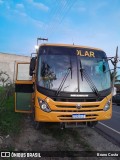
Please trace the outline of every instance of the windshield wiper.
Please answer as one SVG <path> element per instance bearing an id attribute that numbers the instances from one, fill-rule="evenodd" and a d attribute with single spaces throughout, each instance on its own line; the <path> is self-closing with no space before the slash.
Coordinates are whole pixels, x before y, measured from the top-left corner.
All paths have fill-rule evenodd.
<path id="1" fill-rule="evenodd" d="M 100 95 L 98 90 L 93 82 L 88 74 L 85 69 L 83 69 L 81 61 L 81 59 L 79 59 L 80 64 L 80 68 L 81 78 L 83 82 L 83 76 L 87 82 L 88 83 L 90 87 L 93 92 L 93 94 L 94 92 L 97 97 L 101 96 Z"/>
<path id="2" fill-rule="evenodd" d="M 70 59 L 70 63 L 71 75 L 71 80 L 72 78 L 72 65 L 71 56 Z"/>
<path id="3" fill-rule="evenodd" d="M 83 70 L 82 66 L 81 59 L 79 59 L 80 67 L 81 78 L 83 82 Z"/>
<path id="4" fill-rule="evenodd" d="M 61 82 L 59 87 L 58 88 L 57 93 L 56 91 L 56 95 L 58 95 L 62 89 L 63 86 L 71 70 L 71 68 L 70 66 L 67 70 L 67 71 Z"/>
<path id="5" fill-rule="evenodd" d="M 56 91 L 56 96 L 58 96 L 58 95 L 61 91 L 64 84 L 71 70 L 71 80 L 72 78 L 72 66 L 71 57 L 70 59 L 70 66 L 67 70 L 67 71 L 62 80 L 59 87 L 58 88 L 57 93 Z"/>

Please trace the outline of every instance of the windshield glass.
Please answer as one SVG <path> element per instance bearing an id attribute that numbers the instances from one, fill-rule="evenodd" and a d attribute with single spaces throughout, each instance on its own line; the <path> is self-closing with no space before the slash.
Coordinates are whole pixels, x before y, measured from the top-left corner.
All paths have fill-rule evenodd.
<path id="1" fill-rule="evenodd" d="M 47 50 L 45 50 L 41 53 L 45 53 L 39 57 L 38 77 L 38 84 L 43 87 L 48 88 L 46 89 L 58 90 L 59 87 L 63 79 L 68 71 L 68 70 L 72 65 L 72 68 L 61 90 L 64 91 L 73 92 L 78 91 L 77 74 L 77 69 L 76 58 L 75 56 L 70 54 L 69 51 L 64 51 L 63 54 L 60 54 L 55 51 L 52 53 L 51 54 L 47 53 Z"/>
<path id="2" fill-rule="evenodd" d="M 101 52 L 103 52 L 102 54 L 98 53 L 101 51 L 96 51 L 96 56 L 94 56 L 93 52 L 90 52 L 89 57 L 86 53 L 87 56 L 84 56 L 84 52 L 82 52 L 78 54 L 78 52 L 77 48 L 60 47 L 44 46 L 42 47 L 41 47 L 39 52 L 38 69 L 38 85 L 40 86 L 48 89 L 57 91 L 67 73 L 69 68 L 71 68 L 70 72 L 67 77 L 64 84 L 63 85 L 61 91 L 70 92 L 92 92 L 92 91 L 84 76 L 82 80 L 82 78 L 80 73 L 80 69 L 79 60 L 80 59 L 82 64 L 82 68 L 86 71 L 90 78 L 93 82 L 98 90 L 99 91 L 105 90 L 110 88 L 111 85 L 109 68 L 108 63 L 105 58 L 105 54 L 102 50 Z"/>
<path id="3" fill-rule="evenodd" d="M 86 73 L 89 77 L 92 82 L 93 82 L 96 87 L 98 91 L 106 90 L 106 89 L 110 88 L 111 83 L 110 78 L 110 74 L 108 62 L 104 59 L 98 58 L 82 57 L 79 57 L 80 61 L 81 60 L 83 71 L 87 72 Z M 82 79 L 81 81 L 82 77 L 80 76 L 81 78 L 79 79 L 80 83 L 80 92 L 91 92 L 91 89 L 88 83 L 84 77 L 83 75 L 83 81 Z"/>

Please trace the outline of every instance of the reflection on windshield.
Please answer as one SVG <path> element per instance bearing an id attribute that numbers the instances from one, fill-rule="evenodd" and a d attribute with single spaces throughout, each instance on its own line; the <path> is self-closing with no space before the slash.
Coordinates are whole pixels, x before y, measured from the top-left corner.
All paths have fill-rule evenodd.
<path id="1" fill-rule="evenodd" d="M 66 55 L 41 55 L 40 58 L 39 68 L 39 72 L 38 81 L 40 86 L 44 87 L 49 89 L 58 90 L 59 87 L 62 81 L 68 70 L 69 67 L 70 69 L 70 56 Z M 77 88 L 77 73 L 76 58 L 75 56 L 71 56 L 72 70 L 72 79 L 70 73 L 67 78 L 62 87 L 61 91 L 77 92 L 79 90 L 75 89 Z"/>
<path id="2" fill-rule="evenodd" d="M 59 87 L 67 72 L 71 65 L 72 67 L 72 74 L 69 74 L 66 79 L 60 91 L 71 92 L 93 92 L 90 86 L 80 72 L 80 68 L 79 61 L 81 59 L 82 67 L 86 72 L 89 76 L 91 80 L 96 87 L 98 91 L 100 91 L 108 89 L 111 87 L 110 75 L 108 63 L 105 59 L 105 58 L 104 54 L 100 54 L 99 51 L 96 51 L 96 57 L 78 56 L 77 56 L 73 50 L 66 48 L 68 49 L 58 48 L 60 49 L 55 48 L 55 50 L 49 50 L 49 55 L 47 50 L 43 49 L 42 52 L 39 57 L 38 74 L 38 85 L 48 89 L 58 91 Z"/>
<path id="3" fill-rule="evenodd" d="M 108 71 L 109 69 L 108 63 L 103 59 L 102 60 L 97 58 L 92 59 L 88 57 L 83 58 L 82 56 L 81 58 L 83 70 L 84 68 L 86 72 L 89 76 L 94 84 L 97 88 L 98 91 L 100 91 L 110 88 L 111 83 L 110 78 L 110 73 L 105 71 Z M 83 92 L 89 92 L 91 91 L 90 87 L 86 81 L 86 79 L 82 80 L 84 81 L 80 81 L 80 91 Z"/>
<path id="4" fill-rule="evenodd" d="M 85 69 L 83 69 L 82 65 L 81 58 L 79 58 L 80 68 L 81 78 L 83 82 L 83 77 L 84 77 L 86 81 L 89 85 L 91 89 L 95 94 L 95 95 L 99 97 L 100 95 L 98 90 L 92 80 L 88 73 L 87 73 Z"/>
<path id="5" fill-rule="evenodd" d="M 56 80 L 56 74 L 52 71 L 51 66 L 48 65 L 47 62 L 42 61 L 41 70 L 41 74 L 43 86 L 46 88 L 49 88 L 50 89 L 52 85 L 53 80 Z"/>

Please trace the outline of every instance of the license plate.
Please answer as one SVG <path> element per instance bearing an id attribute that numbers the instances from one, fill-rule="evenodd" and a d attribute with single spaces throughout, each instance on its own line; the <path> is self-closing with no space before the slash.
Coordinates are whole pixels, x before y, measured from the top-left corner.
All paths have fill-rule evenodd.
<path id="1" fill-rule="evenodd" d="M 79 119 L 86 118 L 86 115 L 84 114 L 73 114 L 72 117 L 74 119 Z"/>

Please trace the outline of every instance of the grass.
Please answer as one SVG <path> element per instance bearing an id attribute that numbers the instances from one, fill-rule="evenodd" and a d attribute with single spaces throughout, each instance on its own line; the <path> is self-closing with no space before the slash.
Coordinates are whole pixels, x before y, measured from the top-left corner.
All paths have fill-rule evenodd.
<path id="1" fill-rule="evenodd" d="M 45 127 L 41 128 L 42 133 L 47 134 L 45 135 L 49 135 L 49 134 L 56 139 L 61 143 L 63 144 L 64 148 L 63 146 L 62 150 L 70 150 L 72 151 L 74 150 L 74 146 L 71 146 L 70 144 L 71 142 L 70 143 L 71 139 L 74 143 L 75 144 L 80 144 L 85 150 L 86 151 L 91 151 L 95 150 L 88 144 L 84 138 L 84 136 L 79 133 L 76 129 L 69 129 L 71 128 L 67 129 L 69 128 L 66 129 L 66 128 L 62 130 L 57 126 L 53 124 L 49 124 L 49 123 L 45 125 L 43 126 Z M 61 148 L 62 144 L 61 146 L 58 146 L 58 150 L 61 150 Z"/>
<path id="2" fill-rule="evenodd" d="M 67 129 L 61 130 L 59 126 L 59 128 L 54 124 L 49 123 L 45 125 L 43 126 L 45 127 L 41 127 L 41 131 L 43 134 L 50 135 L 56 139 L 57 141 L 58 139 L 59 144 L 57 147 L 57 148 L 59 151 L 63 150 L 70 151 L 74 151 L 74 145 L 79 144 L 86 150 L 84 151 L 91 151 L 93 150 L 89 144 L 86 141 L 80 133 L 75 129 Z M 8 99 L 7 99 L 5 107 L 3 112 L 1 113 L 0 114 L 0 133 L 7 135 L 8 134 L 16 135 L 19 134 L 20 131 L 22 126 L 23 115 L 19 113 L 15 113 L 14 108 L 14 96 L 12 96 Z M 0 91 L 2 91 L 1 87 L 0 86 Z M 11 150 L 11 148 L 8 149 Z"/>
<path id="3" fill-rule="evenodd" d="M 14 96 L 11 96 L 11 98 L 10 96 L 8 100 L 7 98 L 6 105 L 4 106 L 4 108 L 5 106 L 4 111 L 3 110 L 0 114 L 0 132 L 3 134 L 7 134 L 5 135 L 13 133 L 14 134 L 18 134 L 20 130 L 21 126 L 22 115 L 19 113 L 15 113 L 14 108 Z"/>
<path id="4" fill-rule="evenodd" d="M 0 86 L 0 92 L 3 91 L 3 87 Z"/>

